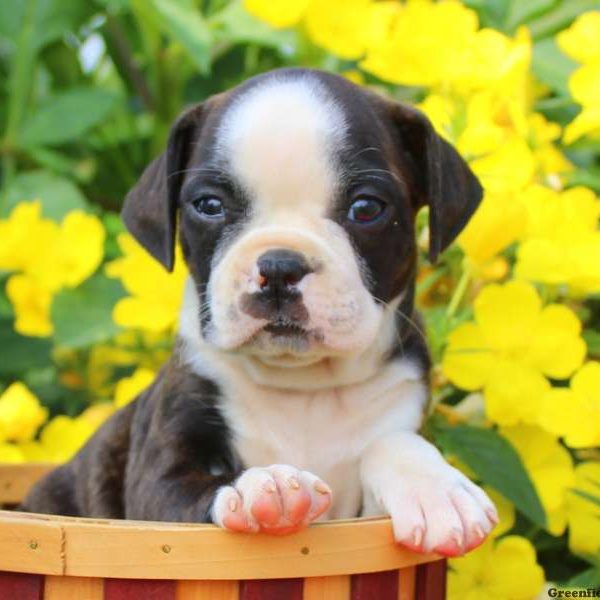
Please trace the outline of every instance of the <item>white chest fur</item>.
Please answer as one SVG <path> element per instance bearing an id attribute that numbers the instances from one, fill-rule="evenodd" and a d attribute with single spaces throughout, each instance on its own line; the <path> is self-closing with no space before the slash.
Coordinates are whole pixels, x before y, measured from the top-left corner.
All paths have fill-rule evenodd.
<path id="1" fill-rule="evenodd" d="M 363 383 L 309 392 L 277 389 L 255 384 L 243 373 L 230 371 L 227 377 L 220 378 L 224 391 L 222 409 L 232 433 L 232 442 L 238 455 L 247 467 L 264 466 L 280 463 L 287 464 L 316 474 L 329 484 L 333 491 L 334 502 L 326 518 L 346 518 L 358 515 L 363 500 L 359 474 L 361 457 L 372 443 L 389 434 L 400 431 L 416 431 L 421 424 L 427 391 L 420 372 L 408 361 L 399 360 L 386 365 L 378 375 Z"/>

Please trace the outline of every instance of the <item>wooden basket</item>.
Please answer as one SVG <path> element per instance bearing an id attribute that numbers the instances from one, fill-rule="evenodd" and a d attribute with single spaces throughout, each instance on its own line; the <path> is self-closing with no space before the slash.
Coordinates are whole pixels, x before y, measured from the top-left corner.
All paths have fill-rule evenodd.
<path id="1" fill-rule="evenodd" d="M 411 553 L 394 544 L 389 519 L 359 519 L 319 524 L 295 535 L 278 537 L 231 534 L 209 525 L 100 520 L 50 516 L 0 510 L 0 600 L 387 600 L 440 600 L 445 598 L 445 562 L 437 556 Z M 41 465 L 0 466 L 0 504 L 16 504 L 48 467 Z"/>

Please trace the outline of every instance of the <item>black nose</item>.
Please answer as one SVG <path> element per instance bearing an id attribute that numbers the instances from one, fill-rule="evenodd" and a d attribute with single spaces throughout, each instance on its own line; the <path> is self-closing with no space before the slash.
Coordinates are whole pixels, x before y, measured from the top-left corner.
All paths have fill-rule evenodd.
<path id="1" fill-rule="evenodd" d="M 306 275 L 312 270 L 303 255 L 295 251 L 284 249 L 274 249 L 266 252 L 260 256 L 257 262 L 260 276 L 260 285 L 261 289 L 264 293 L 271 294 L 278 296 L 291 291 L 296 284 Z"/>

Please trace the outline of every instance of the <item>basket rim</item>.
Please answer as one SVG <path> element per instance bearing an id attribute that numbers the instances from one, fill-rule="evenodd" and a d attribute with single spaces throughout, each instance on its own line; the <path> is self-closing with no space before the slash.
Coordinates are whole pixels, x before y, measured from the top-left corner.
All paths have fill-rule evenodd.
<path id="1" fill-rule="evenodd" d="M 414 553 L 394 543 L 390 518 L 384 517 L 352 519 L 318 523 L 298 533 L 286 536 L 229 533 L 211 524 L 176 523 L 83 518 L 47 515 L 0 510 L 0 571 L 10 571 L 36 574 L 110 578 L 235 580 L 344 575 L 399 569 L 442 559 L 439 555 Z M 42 465 L 0 465 L 5 476 L 30 471 L 39 473 Z"/>

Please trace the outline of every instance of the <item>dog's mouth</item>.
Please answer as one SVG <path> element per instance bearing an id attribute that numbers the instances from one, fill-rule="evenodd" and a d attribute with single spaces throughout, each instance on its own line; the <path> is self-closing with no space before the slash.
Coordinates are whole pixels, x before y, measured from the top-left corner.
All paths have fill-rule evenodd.
<path id="1" fill-rule="evenodd" d="M 290 338 L 307 337 L 309 332 L 305 329 L 297 324 L 284 321 L 275 321 L 266 325 L 263 329 L 265 331 L 272 334 L 273 336 Z"/>

